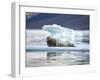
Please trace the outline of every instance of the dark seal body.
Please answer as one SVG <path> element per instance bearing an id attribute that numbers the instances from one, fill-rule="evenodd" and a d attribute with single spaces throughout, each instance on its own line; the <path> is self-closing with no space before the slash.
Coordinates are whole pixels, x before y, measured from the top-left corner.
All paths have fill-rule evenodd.
<path id="1" fill-rule="evenodd" d="M 75 47 L 74 44 L 71 43 L 67 41 L 63 43 L 64 42 L 60 42 L 59 40 L 54 39 L 50 37 L 47 37 L 47 43 L 48 47 Z"/>

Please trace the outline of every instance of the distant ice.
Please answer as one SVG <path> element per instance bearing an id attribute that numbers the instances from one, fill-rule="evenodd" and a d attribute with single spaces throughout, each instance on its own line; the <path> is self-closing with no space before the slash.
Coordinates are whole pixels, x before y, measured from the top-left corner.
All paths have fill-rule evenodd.
<path id="1" fill-rule="evenodd" d="M 46 41 L 47 36 L 51 35 L 50 34 L 48 31 L 40 30 L 27 29 L 26 32 L 26 39 L 27 45 L 33 45 L 31 44 L 36 45 L 34 44 L 41 45 L 46 45 L 47 44 Z"/>

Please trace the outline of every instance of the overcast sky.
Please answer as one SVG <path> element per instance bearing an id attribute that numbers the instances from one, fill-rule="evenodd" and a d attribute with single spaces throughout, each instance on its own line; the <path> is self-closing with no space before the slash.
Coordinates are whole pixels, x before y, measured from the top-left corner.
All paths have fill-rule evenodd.
<path id="1" fill-rule="evenodd" d="M 65 14 L 58 14 L 44 13 L 35 13 L 27 12 L 26 15 L 26 29 L 42 29 L 43 24 L 44 25 L 48 25 L 57 24 L 62 26 L 65 27 L 77 30 L 89 30 L 89 15 L 79 15 Z"/>

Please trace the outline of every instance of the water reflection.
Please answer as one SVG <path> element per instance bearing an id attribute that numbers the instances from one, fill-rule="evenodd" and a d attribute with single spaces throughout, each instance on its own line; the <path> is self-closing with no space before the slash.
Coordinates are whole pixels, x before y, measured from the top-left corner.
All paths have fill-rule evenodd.
<path id="1" fill-rule="evenodd" d="M 68 51 L 64 52 L 66 51 L 62 52 L 48 52 L 47 55 L 47 60 L 49 64 L 58 65 L 76 65 L 89 64 L 89 57 L 88 53 L 90 52 L 69 52 L 71 51 L 67 52 Z"/>
<path id="2" fill-rule="evenodd" d="M 89 52 L 77 52 L 73 51 L 75 52 L 71 51 L 61 51 L 57 52 L 59 51 L 55 51 L 51 52 L 53 51 L 48 52 L 44 51 L 38 52 L 40 51 L 37 51 L 33 52 L 26 52 L 26 67 L 31 67 L 46 66 L 58 66 L 73 65 L 82 65 L 89 64 Z"/>

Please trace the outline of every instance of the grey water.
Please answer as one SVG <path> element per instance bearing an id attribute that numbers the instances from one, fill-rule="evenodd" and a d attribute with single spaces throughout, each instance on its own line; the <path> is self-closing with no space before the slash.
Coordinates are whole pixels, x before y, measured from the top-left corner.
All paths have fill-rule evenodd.
<path id="1" fill-rule="evenodd" d="M 86 65 L 90 63 L 90 60 L 89 51 L 26 51 L 25 64 L 26 67 L 34 67 L 49 66 L 61 66 L 76 65 Z"/>

